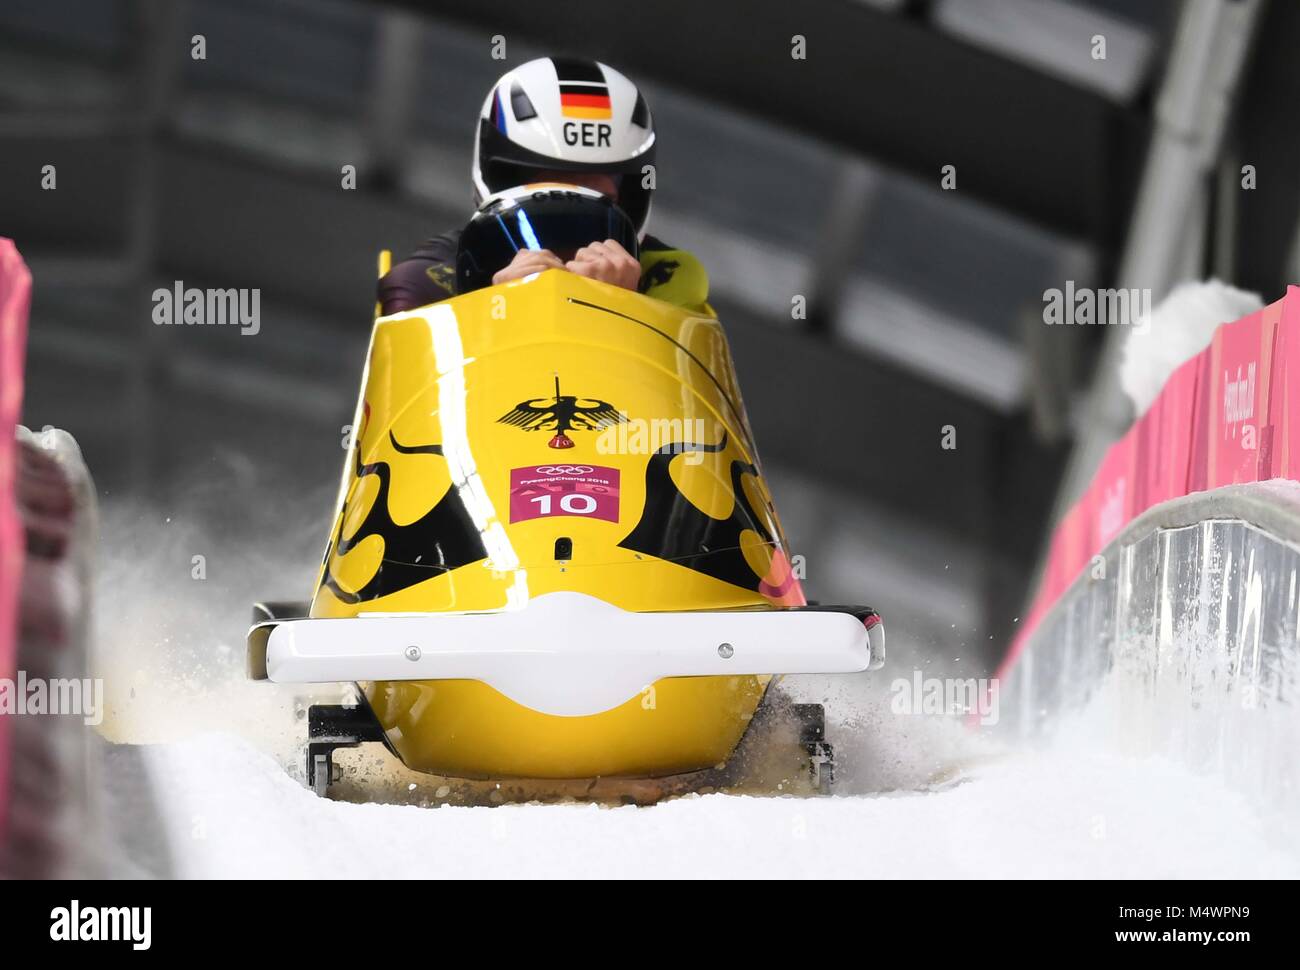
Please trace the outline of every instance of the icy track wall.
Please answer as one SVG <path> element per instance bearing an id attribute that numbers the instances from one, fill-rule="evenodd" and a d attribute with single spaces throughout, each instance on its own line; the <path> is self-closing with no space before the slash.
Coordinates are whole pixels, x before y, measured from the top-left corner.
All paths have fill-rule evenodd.
<path id="1" fill-rule="evenodd" d="M 1210 346 L 1176 370 L 1150 408 L 1106 455 L 1089 490 L 1062 520 L 1053 537 L 1046 571 L 1020 633 L 998 673 L 1003 726 L 1026 738 L 1043 734 L 1063 723 L 1125 753 L 1164 756 L 1222 776 L 1231 787 L 1292 822 L 1300 815 L 1300 676 L 1300 315 L 1300 288 L 1291 287 L 1283 300 L 1217 330 Z"/>
<path id="2" fill-rule="evenodd" d="M 96 528 L 94 488 L 74 439 L 53 428 L 34 434 L 17 424 L 23 393 L 23 352 L 30 299 L 30 275 L 12 242 L 0 238 L 0 698 L 0 877 L 28 878 L 95 874 L 99 865 L 100 828 L 91 795 L 86 696 L 69 685 L 85 676 L 89 630 L 92 553 Z M 57 716 L 24 709 L 29 696 L 45 696 L 53 706 L 56 690 L 59 697 L 83 696 L 80 712 Z M 23 685 L 44 684 L 44 695 L 31 695 Z"/>
<path id="3" fill-rule="evenodd" d="M 31 277 L 11 240 L 0 238 L 0 679 L 12 678 L 16 668 L 17 609 L 24 542 L 15 499 L 16 470 L 14 430 L 20 414 L 23 384 L 22 379 L 27 316 L 30 299 Z M 0 715 L 0 854 L 6 844 L 9 821 L 8 804 L 10 749 L 10 719 Z"/>

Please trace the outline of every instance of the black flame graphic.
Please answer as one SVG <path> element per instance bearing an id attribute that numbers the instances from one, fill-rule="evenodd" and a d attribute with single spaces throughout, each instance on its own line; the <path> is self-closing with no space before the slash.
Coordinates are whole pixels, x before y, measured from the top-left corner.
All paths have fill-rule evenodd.
<path id="1" fill-rule="evenodd" d="M 402 527 L 394 523 L 387 507 L 392 475 L 389 464 L 381 461 L 362 465 L 358 446 L 356 478 L 375 475 L 380 483 L 378 494 L 360 526 L 351 538 L 343 539 L 342 532 L 348 509 L 346 504 L 340 516 L 336 532 L 327 548 L 322 583 L 345 603 L 356 603 L 371 600 L 402 590 L 437 575 L 486 558 L 487 554 L 480 532 L 469 515 L 455 486 L 450 487 L 440 501 L 418 520 Z M 344 590 L 331 570 L 334 562 L 364 540 L 377 534 L 383 540 L 383 558 L 374 575 L 355 593 Z M 390 429 L 389 437 L 392 447 L 401 454 L 444 454 L 440 444 L 407 447 L 398 443 Z"/>
<path id="2" fill-rule="evenodd" d="M 678 442 L 663 446 L 651 456 L 646 469 L 646 500 L 639 522 L 619 544 L 624 548 L 670 561 L 756 593 L 763 578 L 755 573 L 741 551 L 741 535 L 746 529 L 755 532 L 765 544 L 777 548 L 779 544 L 768 527 L 766 518 L 753 508 L 742 486 L 742 475 L 758 475 L 757 466 L 740 460 L 733 460 L 729 467 L 730 481 L 735 500 L 730 516 L 722 519 L 712 517 L 690 502 L 673 481 L 669 471 L 670 462 L 677 454 L 690 451 L 721 452 L 729 439 L 724 431 L 721 441 L 715 445 Z"/>

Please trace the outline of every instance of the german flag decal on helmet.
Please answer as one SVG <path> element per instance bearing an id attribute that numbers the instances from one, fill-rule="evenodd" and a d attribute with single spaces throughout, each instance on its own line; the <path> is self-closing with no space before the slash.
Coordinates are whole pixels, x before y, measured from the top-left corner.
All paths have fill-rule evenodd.
<path id="1" fill-rule="evenodd" d="M 560 90 L 561 112 L 564 117 L 587 119 L 611 119 L 612 111 L 608 87 L 599 65 L 595 62 L 565 58 L 553 58 Z"/>

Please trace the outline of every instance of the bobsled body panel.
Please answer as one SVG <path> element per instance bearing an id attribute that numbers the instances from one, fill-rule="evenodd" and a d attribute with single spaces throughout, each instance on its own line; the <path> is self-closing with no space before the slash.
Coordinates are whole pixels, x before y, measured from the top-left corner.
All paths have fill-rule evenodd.
<path id="1" fill-rule="evenodd" d="M 582 592 L 625 610 L 645 612 L 788 606 L 804 603 L 757 460 L 723 331 L 717 321 L 644 296 L 557 270 L 376 321 L 337 513 L 311 608 L 312 617 L 520 609 L 533 597 L 557 591 Z M 673 774 L 724 762 L 744 733 L 769 677 L 664 678 L 608 712 L 564 718 L 530 710 L 477 680 L 372 682 L 362 687 L 394 750 L 414 769 L 459 776 L 575 777 Z"/>

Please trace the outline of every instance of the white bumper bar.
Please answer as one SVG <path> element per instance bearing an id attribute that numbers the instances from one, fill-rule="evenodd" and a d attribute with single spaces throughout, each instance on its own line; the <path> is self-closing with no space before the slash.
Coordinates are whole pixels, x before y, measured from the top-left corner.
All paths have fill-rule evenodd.
<path id="1" fill-rule="evenodd" d="M 801 673 L 810 674 L 857 672 L 883 664 L 883 629 L 874 615 L 866 622 L 854 613 L 813 609 L 642 613 L 628 612 L 583 593 L 557 592 L 532 598 L 523 609 L 496 612 L 365 615 L 351 618 L 272 621 L 255 626 L 248 636 L 250 674 L 279 683 L 309 683 L 467 679 L 482 681 L 524 706 L 544 713 L 565 716 L 593 715 L 620 705 L 657 680 L 667 677 Z"/>

